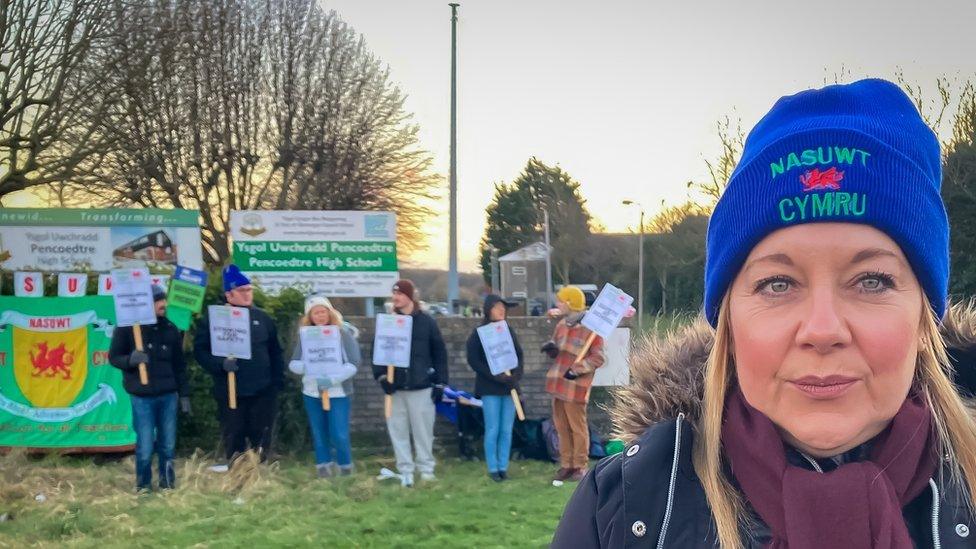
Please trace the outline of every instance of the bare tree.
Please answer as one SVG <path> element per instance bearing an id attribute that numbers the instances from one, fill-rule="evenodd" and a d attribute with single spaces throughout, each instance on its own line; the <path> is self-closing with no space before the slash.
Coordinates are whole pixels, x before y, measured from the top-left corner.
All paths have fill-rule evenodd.
<path id="1" fill-rule="evenodd" d="M 726 116 L 715 124 L 722 150 L 717 159 L 713 161 L 705 160 L 709 173 L 710 180 L 701 182 L 689 181 L 687 185 L 690 190 L 695 190 L 704 197 L 709 210 L 717 203 L 738 163 L 744 146 L 745 136 L 741 127 L 741 120 L 737 119 L 733 120 L 730 116 Z"/>
<path id="2" fill-rule="evenodd" d="M 123 110 L 111 128 L 119 145 L 113 155 L 99 167 L 104 183 L 84 188 L 101 203 L 200 209 L 204 247 L 209 262 L 221 263 L 228 257 L 227 226 L 230 209 L 385 209 L 397 212 L 402 236 L 416 236 L 427 213 L 417 199 L 428 196 L 438 177 L 429 174 L 430 154 L 417 147 L 416 129 L 403 109 L 403 94 L 389 82 L 389 74 L 367 50 L 364 41 L 333 13 L 325 13 L 313 0 L 189 0 L 173 3 L 158 0 L 131 7 L 118 21 L 116 50 L 126 53 L 112 75 L 118 88 L 123 90 Z"/>
<path id="3" fill-rule="evenodd" d="M 77 169 L 84 162 L 104 154 L 108 145 L 105 135 L 97 131 L 114 102 L 102 87 L 101 67 L 108 64 L 99 48 L 107 36 L 109 0 L 0 0 L 0 200 L 12 192 L 86 176 Z"/>

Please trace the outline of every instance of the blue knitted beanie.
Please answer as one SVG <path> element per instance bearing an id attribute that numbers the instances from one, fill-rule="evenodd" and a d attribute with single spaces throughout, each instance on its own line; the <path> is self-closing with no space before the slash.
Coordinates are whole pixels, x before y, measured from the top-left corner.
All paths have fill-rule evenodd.
<path id="1" fill-rule="evenodd" d="M 251 283 L 248 277 L 241 272 L 238 266 L 234 264 L 231 264 L 223 269 L 223 288 L 226 293 L 236 288 L 243 286 L 250 285 Z"/>
<path id="2" fill-rule="evenodd" d="M 846 85 L 834 85 L 781 98 L 753 129 L 745 142 L 742 157 L 711 217 L 707 231 L 704 303 L 706 318 L 716 327 L 721 300 L 754 246 L 777 229 L 813 222 L 846 222 L 870 225 L 887 234 L 900 246 L 938 318 L 942 318 L 946 305 L 949 268 L 948 220 L 940 194 L 941 162 L 939 143 L 906 94 L 896 85 L 885 80 L 869 79 Z"/>

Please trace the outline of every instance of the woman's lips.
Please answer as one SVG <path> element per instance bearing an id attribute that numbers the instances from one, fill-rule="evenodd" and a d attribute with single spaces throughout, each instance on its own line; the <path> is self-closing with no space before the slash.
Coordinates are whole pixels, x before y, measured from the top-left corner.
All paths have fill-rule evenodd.
<path id="1" fill-rule="evenodd" d="M 789 381 L 789 383 L 809 397 L 816 399 L 831 399 L 836 398 L 842 395 L 859 380 L 858 378 L 836 375 L 823 377 L 817 376 L 806 376 Z"/>

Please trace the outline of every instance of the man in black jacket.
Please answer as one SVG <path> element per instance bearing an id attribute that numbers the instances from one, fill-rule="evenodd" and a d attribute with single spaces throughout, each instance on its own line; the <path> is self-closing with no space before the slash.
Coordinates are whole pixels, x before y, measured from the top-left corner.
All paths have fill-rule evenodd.
<path id="1" fill-rule="evenodd" d="M 392 396 L 393 403 L 392 414 L 387 424 L 403 486 L 412 487 L 414 470 L 419 469 L 422 480 L 429 481 L 437 480 L 434 474 L 435 460 L 432 452 L 435 415 L 434 403 L 441 401 L 448 379 L 447 354 L 443 339 L 435 320 L 421 310 L 412 281 L 401 279 L 392 288 L 392 299 L 395 313 L 412 316 L 412 328 L 410 362 L 409 368 L 396 368 L 393 381 L 387 379 L 385 366 L 373 366 L 374 378 L 379 381 L 385 393 Z M 416 464 L 411 449 L 411 435 L 416 453 Z"/>
<path id="2" fill-rule="evenodd" d="M 262 459 L 266 459 L 271 445 L 271 437 L 277 408 L 276 395 L 284 386 L 284 365 L 282 351 L 274 321 L 267 313 L 253 305 L 253 290 L 249 280 L 233 263 L 223 270 L 223 284 L 228 305 L 249 308 L 250 321 L 251 359 L 213 356 L 211 346 L 209 320 L 207 314 L 203 315 L 197 327 L 194 340 L 194 356 L 198 362 L 214 379 L 213 393 L 217 402 L 225 455 L 229 461 L 248 448 L 248 443 L 261 453 Z M 229 408 L 228 372 L 235 372 L 237 408 Z"/>
<path id="3" fill-rule="evenodd" d="M 165 291 L 160 286 L 152 286 L 157 324 L 140 326 L 144 350 L 137 351 L 132 327 L 118 327 L 114 329 L 109 354 L 110 364 L 123 371 L 123 383 L 132 403 L 133 428 L 136 432 L 136 478 L 137 490 L 150 490 L 152 485 L 152 458 L 154 453 L 158 454 L 158 484 L 161 489 L 175 488 L 175 471 L 173 463 L 175 448 L 178 399 L 184 413 L 189 413 L 189 394 L 183 350 L 183 335 L 176 326 L 165 317 L 166 303 Z M 140 363 L 146 365 L 148 381 L 146 385 L 141 384 L 138 367 Z"/>

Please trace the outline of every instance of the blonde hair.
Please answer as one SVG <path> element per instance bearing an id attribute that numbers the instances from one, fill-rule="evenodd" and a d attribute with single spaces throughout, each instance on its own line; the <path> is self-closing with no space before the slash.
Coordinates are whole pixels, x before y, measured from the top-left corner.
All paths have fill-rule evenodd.
<path id="1" fill-rule="evenodd" d="M 732 486 L 723 469 L 721 445 L 721 432 L 724 403 L 734 372 L 733 342 L 730 322 L 729 297 L 727 293 L 720 306 L 714 344 L 708 357 L 704 374 L 702 412 L 693 450 L 694 467 L 702 483 L 712 514 L 720 546 L 725 549 L 738 549 L 742 547 L 740 528 L 748 521 L 742 496 Z M 946 460 L 948 479 L 966 490 L 968 509 L 976 509 L 973 487 L 976 487 L 976 424 L 951 379 L 952 370 L 946 350 L 946 345 L 927 299 L 923 299 L 926 313 L 921 320 L 919 332 L 923 342 L 918 351 L 913 389 L 922 395 L 932 414 L 933 424 L 938 440 L 938 454 Z"/>
<path id="2" fill-rule="evenodd" d="M 316 307 L 324 307 L 330 312 L 330 319 L 328 325 L 332 325 L 342 327 L 343 323 L 343 318 L 341 313 L 333 307 L 327 307 L 324 305 L 314 305 L 307 314 L 303 314 L 299 322 L 300 327 L 310 326 L 314 325 L 311 318 L 311 312 Z"/>

